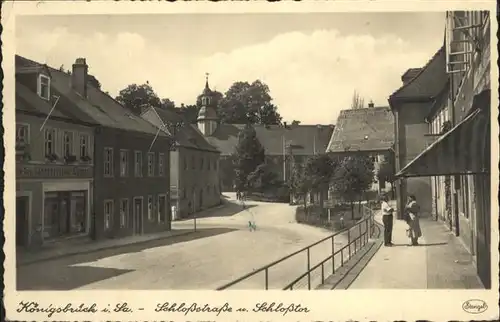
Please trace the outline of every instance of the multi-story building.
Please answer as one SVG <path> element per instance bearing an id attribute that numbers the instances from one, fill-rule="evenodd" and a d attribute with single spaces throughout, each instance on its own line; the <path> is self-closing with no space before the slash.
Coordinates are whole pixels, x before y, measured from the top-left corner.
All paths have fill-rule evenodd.
<path id="1" fill-rule="evenodd" d="M 435 216 L 446 223 L 454 233 L 462 239 L 477 267 L 478 275 L 486 288 L 491 288 L 491 256 L 490 252 L 491 232 L 491 217 L 490 208 L 491 196 L 490 185 L 491 175 L 490 120 L 491 116 L 490 65 L 490 14 L 485 11 L 459 11 L 447 13 L 445 45 L 442 50 L 445 62 L 444 67 L 447 77 L 446 86 L 440 88 L 440 94 L 435 97 L 434 106 L 426 110 L 427 130 L 432 141 L 430 145 L 424 149 L 410 162 L 403 167 L 397 175 L 403 177 L 409 176 L 431 178 L 433 184 L 430 190 L 433 196 Z"/>
<path id="2" fill-rule="evenodd" d="M 141 117 L 172 135 L 175 141 L 173 149 L 170 153 L 171 164 L 170 168 L 172 205 L 176 205 L 177 213 L 177 218 L 182 218 L 194 213 L 221 204 L 221 193 L 219 175 L 219 158 L 220 152 L 214 147 L 210 145 L 195 125 L 189 123 L 173 108 L 159 108 L 149 107 L 142 113 Z M 211 92 L 207 85 L 201 100 L 208 102 L 211 98 Z"/>
<path id="3" fill-rule="evenodd" d="M 20 66 L 44 68 L 50 72 L 50 87 L 53 94 L 59 97 L 53 113 L 61 112 L 79 119 L 90 119 L 95 125 L 93 135 L 87 142 L 79 135 L 80 145 L 88 146 L 88 156 L 93 162 L 93 185 L 88 189 L 93 197 L 88 204 L 91 213 L 90 220 L 86 220 L 86 229 L 94 239 L 109 238 L 166 230 L 170 230 L 170 205 L 169 192 L 170 188 L 169 159 L 168 149 L 171 145 L 171 140 L 164 132 L 159 133 L 153 125 L 130 112 L 108 95 L 89 82 L 88 66 L 83 58 L 77 58 L 70 73 L 48 67 L 16 55 L 16 64 Z M 62 136 L 60 141 L 54 141 L 55 147 L 67 141 L 66 137 Z M 50 206 L 60 212 L 67 211 L 58 206 Z M 51 136 L 47 136 L 45 140 L 51 142 Z M 76 127 L 74 132 L 81 131 Z M 70 200 L 72 208 L 74 202 Z"/>
<path id="4" fill-rule="evenodd" d="M 352 155 L 360 155 L 372 157 L 374 165 L 374 178 L 371 190 L 378 193 L 391 189 L 383 182 L 378 182 L 377 175 L 380 165 L 393 154 L 394 136 L 394 119 L 389 107 L 375 107 L 371 102 L 367 108 L 341 110 L 336 125 L 327 147 L 326 152 L 341 157 Z"/>
<path id="5" fill-rule="evenodd" d="M 94 160 L 93 156 L 94 128 L 97 124 L 90 118 L 76 116 L 57 109 L 51 110 L 53 106 L 58 104 L 60 97 L 52 91 L 51 80 L 51 73 L 46 66 L 26 64 L 16 66 L 16 133 L 15 137 L 16 159 L 16 245 L 29 248 L 39 246 L 43 243 L 78 236 L 88 236 L 90 232 Z"/>

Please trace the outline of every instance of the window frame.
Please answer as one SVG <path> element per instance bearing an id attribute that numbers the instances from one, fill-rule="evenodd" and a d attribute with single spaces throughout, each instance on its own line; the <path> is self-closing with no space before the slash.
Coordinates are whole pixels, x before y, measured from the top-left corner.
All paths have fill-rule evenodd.
<path id="1" fill-rule="evenodd" d="M 143 156 L 142 151 L 135 150 L 134 153 L 134 176 L 137 177 L 143 177 Z M 140 161 L 140 164 L 137 162 Z M 139 168 L 138 166 L 139 164 Z"/>
<path id="2" fill-rule="evenodd" d="M 165 153 L 159 153 L 158 156 L 158 174 L 161 178 L 162 177 L 165 175 Z"/>
<path id="3" fill-rule="evenodd" d="M 105 199 L 103 203 L 104 209 L 104 230 L 107 231 L 112 230 L 113 226 L 114 205 L 114 200 L 112 199 Z M 111 206 L 111 210 L 108 214 L 107 211 L 107 207 L 106 207 L 109 203 Z M 109 219 L 108 217 L 109 215 Z"/>
<path id="4" fill-rule="evenodd" d="M 148 195 L 147 200 L 147 218 L 149 222 L 154 221 L 154 215 L 153 217 L 154 209 L 154 199 L 153 195 Z M 150 210 L 150 206 L 151 204 L 151 209 Z M 150 202 L 151 199 L 151 203 Z"/>
<path id="5" fill-rule="evenodd" d="M 57 132 L 55 128 L 51 127 L 45 127 L 44 132 L 44 152 L 45 156 L 43 157 L 46 157 L 53 154 L 56 154 L 57 136 Z M 51 146 L 51 151 L 49 154 L 47 151 L 48 142 L 47 135 L 50 131 L 52 134 L 52 138 L 50 142 Z"/>
<path id="6" fill-rule="evenodd" d="M 63 157 L 74 155 L 74 132 L 69 130 L 63 130 L 62 141 L 62 151 Z M 68 155 L 66 152 L 67 143 L 69 144 L 69 150 Z M 66 143 L 66 138 L 69 138 L 69 142 L 67 142 Z"/>
<path id="7" fill-rule="evenodd" d="M 120 149 L 120 172 L 119 176 L 122 177 L 127 177 L 129 172 L 129 157 L 128 159 L 129 154 L 129 150 L 125 149 Z M 125 157 L 125 161 L 123 161 L 123 154 Z M 123 170 L 123 166 L 125 167 Z"/>
<path id="8" fill-rule="evenodd" d="M 24 145 L 29 145 L 30 141 L 30 125 L 27 123 L 16 123 L 16 132 L 15 141 L 16 145 L 22 142 L 18 141 L 18 136 L 19 130 L 24 129 L 26 130 L 25 137 L 24 136 L 25 140 Z"/>
<path id="9" fill-rule="evenodd" d="M 79 133 L 79 156 L 81 160 L 84 157 L 90 157 L 91 153 L 90 146 L 90 135 L 87 133 Z M 85 149 L 85 154 L 82 154 L 82 147 L 86 148 Z M 82 144 L 82 138 L 84 138 L 85 144 Z"/>
<path id="10" fill-rule="evenodd" d="M 51 78 L 48 76 L 44 74 L 40 74 L 38 75 L 37 86 L 37 95 L 41 98 L 47 101 L 50 101 L 51 93 L 51 89 L 50 91 L 51 85 Z M 46 80 L 47 82 L 47 97 L 44 97 L 42 94 L 42 79 Z"/>
<path id="11" fill-rule="evenodd" d="M 114 149 L 111 147 L 104 147 L 103 152 L 104 150 L 103 167 L 103 176 L 106 177 L 114 177 Z M 109 173 L 106 173 L 106 163 L 109 162 Z M 105 154 L 109 151 L 110 153 L 110 159 L 111 160 L 107 161 L 107 154 Z"/>
<path id="12" fill-rule="evenodd" d="M 154 177 L 155 175 L 155 152 L 148 152 L 147 155 L 147 176 L 150 177 Z"/>
<path id="13" fill-rule="evenodd" d="M 120 201 L 120 206 L 119 210 L 120 214 L 120 228 L 126 228 L 127 226 L 128 219 L 130 216 L 130 200 L 127 198 L 121 198 Z M 125 204 L 122 202 L 126 202 L 126 209 L 123 214 L 122 212 L 122 206 Z"/>

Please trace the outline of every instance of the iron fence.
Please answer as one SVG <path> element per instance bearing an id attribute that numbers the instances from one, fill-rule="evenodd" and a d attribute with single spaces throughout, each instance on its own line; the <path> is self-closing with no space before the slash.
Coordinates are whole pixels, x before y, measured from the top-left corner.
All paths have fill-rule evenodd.
<path id="1" fill-rule="evenodd" d="M 374 211 L 363 205 L 363 218 L 350 228 L 344 229 L 262 267 L 242 276 L 237 279 L 216 289 L 219 290 L 225 290 L 236 286 L 245 286 L 245 282 L 255 278 L 263 274 L 261 282 L 257 281 L 257 285 L 266 290 L 273 289 L 278 289 L 289 290 L 306 288 L 310 291 L 314 284 L 320 285 L 324 283 L 327 276 L 335 273 L 338 268 L 343 266 L 354 255 L 367 244 L 370 238 L 375 233 Z M 290 267 L 281 270 L 272 276 L 270 276 L 270 271 L 278 266 L 288 263 Z M 305 256 L 305 272 L 296 277 L 296 266 L 302 264 Z M 284 278 L 289 280 L 281 285 L 270 285 L 282 282 Z M 314 257 L 317 259 L 314 264 Z M 273 276 L 276 277 L 273 281 Z"/>

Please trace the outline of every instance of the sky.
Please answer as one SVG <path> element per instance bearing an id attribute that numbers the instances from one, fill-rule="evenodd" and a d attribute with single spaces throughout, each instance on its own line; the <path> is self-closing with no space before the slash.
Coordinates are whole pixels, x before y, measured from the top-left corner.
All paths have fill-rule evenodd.
<path id="1" fill-rule="evenodd" d="M 22 16 L 16 18 L 16 53 L 55 68 L 69 69 L 77 57 L 86 58 L 90 73 L 101 82 L 103 90 L 114 96 L 129 84 L 142 84 L 148 81 L 160 98 L 169 98 L 179 104 L 193 104 L 205 86 L 205 72 L 209 74 L 210 87 L 224 93 L 236 81 L 252 81 L 259 79 L 268 85 L 275 104 L 284 121 L 300 120 L 302 124 L 334 124 L 340 111 L 349 108 L 354 90 L 377 106 L 387 106 L 388 96 L 402 85 L 401 76 L 408 68 L 422 67 L 443 44 L 444 34 L 444 12 L 378 13 L 359 13 L 329 13 L 189 14 Z"/>

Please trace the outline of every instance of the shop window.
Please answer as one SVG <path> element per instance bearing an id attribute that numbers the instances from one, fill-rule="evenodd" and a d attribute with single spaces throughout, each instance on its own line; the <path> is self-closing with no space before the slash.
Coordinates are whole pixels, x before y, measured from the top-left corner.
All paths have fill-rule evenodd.
<path id="1" fill-rule="evenodd" d="M 104 148 L 104 176 L 107 177 L 112 177 L 114 172 L 113 165 L 113 148 Z"/>
<path id="2" fill-rule="evenodd" d="M 153 177 L 154 175 L 154 162 L 155 154 L 154 152 L 150 152 L 149 154 L 148 152 L 148 175 L 149 177 Z"/>
<path id="3" fill-rule="evenodd" d="M 104 226 L 105 230 L 108 230 L 112 228 L 113 212 L 114 205 L 114 201 L 112 200 L 105 200 L 104 203 Z"/>
<path id="4" fill-rule="evenodd" d="M 120 228 L 125 228 L 127 225 L 127 220 L 129 217 L 129 200 L 127 199 L 122 199 L 120 202 Z"/>
<path id="5" fill-rule="evenodd" d="M 142 152 L 140 151 L 135 151 L 135 176 L 138 177 L 142 177 L 142 161 L 143 163 L 142 156 Z"/>
<path id="6" fill-rule="evenodd" d="M 158 166 L 158 174 L 160 177 L 164 176 L 165 168 L 165 163 L 164 165 L 165 159 L 165 155 L 163 153 L 159 153 Z"/>
<path id="7" fill-rule="evenodd" d="M 147 217 L 149 221 L 152 221 L 153 219 L 153 198 L 152 196 L 148 196 L 147 211 Z"/>
<path id="8" fill-rule="evenodd" d="M 85 233 L 87 226 L 87 196 L 85 191 L 65 191 L 61 192 L 46 192 L 44 199 L 44 238 L 55 238 L 61 236 L 75 235 Z"/>
<path id="9" fill-rule="evenodd" d="M 39 75 L 38 82 L 38 86 L 37 91 L 39 96 L 42 98 L 46 100 L 49 100 L 50 98 L 50 79 L 48 76 L 44 75 Z"/>
<path id="10" fill-rule="evenodd" d="M 126 177 L 128 173 L 129 164 L 128 159 L 128 154 L 129 154 L 127 150 L 121 150 L 120 153 L 120 176 L 122 177 Z"/>

